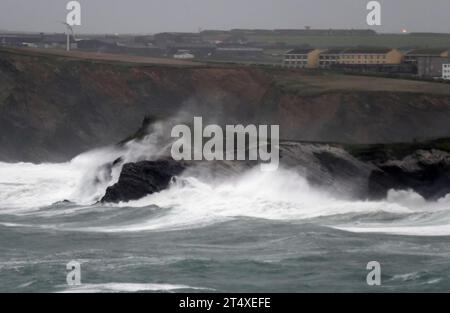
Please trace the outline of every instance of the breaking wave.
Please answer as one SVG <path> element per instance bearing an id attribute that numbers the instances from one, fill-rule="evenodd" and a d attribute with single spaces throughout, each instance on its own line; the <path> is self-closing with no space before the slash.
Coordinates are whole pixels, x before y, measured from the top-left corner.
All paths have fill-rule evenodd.
<path id="1" fill-rule="evenodd" d="M 104 194 L 106 187 L 114 182 L 120 171 L 106 175 L 100 170 L 103 164 L 113 161 L 121 153 L 110 149 L 100 149 L 79 156 L 68 163 L 38 165 L 25 163 L 9 164 L 0 162 L 0 212 L 2 225 L 12 227 L 39 227 L 66 230 L 100 232 L 129 232 L 197 228 L 238 218 L 250 218 L 315 223 L 346 231 L 366 233 L 370 232 L 422 236 L 450 236 L 450 195 L 435 202 L 428 202 L 412 191 L 391 191 L 385 201 L 354 201 L 320 190 L 309 185 L 305 179 L 295 172 L 283 169 L 273 172 L 262 172 L 256 169 L 243 173 L 240 177 L 219 181 L 209 181 L 200 177 L 181 176 L 166 190 L 135 201 L 113 205 L 102 205 L 95 202 Z M 16 217 L 13 222 L 4 217 L 9 216 L 34 216 L 25 220 Z M 61 203 L 62 199 L 73 202 Z M 92 175 L 96 176 L 93 183 Z"/>
<path id="2" fill-rule="evenodd" d="M 11 227 L 33 227 L 80 231 L 103 232 L 131 232 L 196 228 L 241 218 L 253 218 L 318 224 L 344 231 L 368 233 L 383 233 L 422 236 L 450 236 L 450 195 L 433 202 L 426 201 L 419 195 L 411 191 L 390 191 L 387 198 L 382 201 L 354 201 L 341 194 L 333 194 L 312 186 L 296 172 L 282 169 L 272 172 L 263 172 L 255 168 L 235 177 L 219 181 L 200 176 L 192 177 L 185 174 L 175 180 L 168 189 L 135 201 L 113 205 L 106 205 L 98 203 L 108 187 L 117 182 L 123 163 L 159 158 L 168 148 L 167 121 L 152 124 L 148 135 L 141 140 L 134 140 L 117 147 L 109 147 L 93 150 L 78 156 L 69 162 L 57 164 L 0 163 L 0 225 Z"/>

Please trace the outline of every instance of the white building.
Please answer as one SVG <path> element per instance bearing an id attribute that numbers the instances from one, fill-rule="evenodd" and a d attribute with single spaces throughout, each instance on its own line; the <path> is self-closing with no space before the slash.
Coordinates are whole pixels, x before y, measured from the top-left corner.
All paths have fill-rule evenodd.
<path id="1" fill-rule="evenodd" d="M 175 55 L 174 53 L 173 58 L 178 59 L 194 59 L 195 57 L 190 51 L 186 50 L 179 50 Z"/>
<path id="2" fill-rule="evenodd" d="M 442 78 L 446 80 L 450 80 L 450 64 L 443 64 L 442 67 Z"/>

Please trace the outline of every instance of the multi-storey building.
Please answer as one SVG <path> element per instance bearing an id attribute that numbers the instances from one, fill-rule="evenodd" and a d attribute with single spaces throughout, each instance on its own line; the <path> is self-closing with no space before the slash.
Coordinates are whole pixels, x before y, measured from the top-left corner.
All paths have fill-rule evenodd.
<path id="1" fill-rule="evenodd" d="M 320 50 L 310 48 L 312 49 L 295 49 L 286 53 L 283 63 L 284 67 L 297 68 L 330 68 L 336 65 L 388 65 L 401 64 L 404 55 L 399 51 L 395 49 L 383 48 L 349 48 Z"/>
<path id="2" fill-rule="evenodd" d="M 294 49 L 289 51 L 285 54 L 283 62 L 283 66 L 289 68 L 317 68 L 319 65 L 319 56 L 322 50 L 310 48 L 304 49 Z"/>
<path id="3" fill-rule="evenodd" d="M 450 49 L 442 48 L 438 48 L 436 49 L 414 49 L 406 52 L 404 58 L 404 62 L 416 65 L 418 64 L 418 59 L 421 58 L 446 58 L 450 57 Z"/>
<path id="4" fill-rule="evenodd" d="M 399 51 L 395 49 L 385 48 L 350 48 L 345 50 L 340 53 L 339 64 L 344 64 L 355 65 L 359 64 L 363 65 L 384 64 L 400 64 L 403 58 L 403 54 Z"/>
<path id="5" fill-rule="evenodd" d="M 419 57 L 417 59 L 418 76 L 423 78 L 446 79 L 450 79 L 450 58 L 435 57 L 427 56 Z"/>

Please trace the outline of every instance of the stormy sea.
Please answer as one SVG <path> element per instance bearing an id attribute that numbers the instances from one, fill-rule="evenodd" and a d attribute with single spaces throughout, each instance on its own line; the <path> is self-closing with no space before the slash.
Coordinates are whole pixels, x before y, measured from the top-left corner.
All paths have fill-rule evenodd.
<path id="1" fill-rule="evenodd" d="M 256 168 L 245 170 L 232 177 L 218 179 L 186 172 L 170 182 L 168 188 L 136 200 L 108 204 L 99 201 L 107 188 L 119 180 L 120 168 L 105 173 L 103 165 L 120 156 L 134 162 L 145 153 L 146 157 L 157 154 L 150 135 L 145 141 L 131 143 L 121 150 L 114 147 L 101 148 L 81 154 L 69 162 L 56 164 L 0 163 L 0 292 L 383 292 L 450 291 L 450 247 L 447 242 L 450 235 L 450 196 L 428 201 L 412 191 L 389 191 L 385 199 L 375 201 L 351 199 L 341 192 L 331 192 L 310 184 L 300 173 L 281 167 L 277 171 L 263 172 Z M 372 261 L 380 262 L 381 270 L 381 285 L 367 285 L 367 264 Z M 72 261 L 80 262 L 80 285 L 67 285 L 67 264 Z"/>

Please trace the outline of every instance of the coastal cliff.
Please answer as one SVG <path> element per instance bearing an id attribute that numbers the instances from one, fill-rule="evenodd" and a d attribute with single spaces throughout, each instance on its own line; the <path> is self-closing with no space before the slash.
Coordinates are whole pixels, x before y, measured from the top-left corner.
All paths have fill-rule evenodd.
<path id="1" fill-rule="evenodd" d="M 409 142 L 416 140 L 450 136 L 450 89 L 447 84 L 302 71 L 289 71 L 283 69 L 217 65 L 144 64 L 40 54 L 24 50 L 4 50 L 0 51 L 0 161 L 50 162 L 65 161 L 86 150 L 115 143 L 138 127 L 145 115 L 168 117 L 187 112 L 191 115 L 203 116 L 205 123 L 234 124 L 280 124 L 281 139 L 297 141 L 356 143 Z"/>

